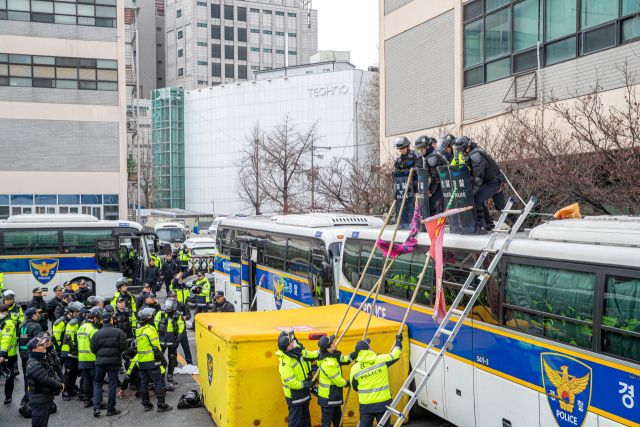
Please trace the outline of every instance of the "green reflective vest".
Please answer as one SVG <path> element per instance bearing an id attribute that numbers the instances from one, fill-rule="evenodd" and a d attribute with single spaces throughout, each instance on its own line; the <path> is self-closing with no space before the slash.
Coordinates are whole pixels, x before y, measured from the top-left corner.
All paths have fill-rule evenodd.
<path id="1" fill-rule="evenodd" d="M 280 350 L 276 351 L 279 361 L 279 371 L 283 387 L 284 393 L 288 406 L 294 406 L 303 404 L 311 399 L 310 394 L 308 389 L 303 389 L 302 382 L 306 380 L 311 370 L 311 366 L 309 360 L 304 359 L 317 359 L 319 354 L 319 350 L 312 352 L 302 349 L 301 363 L 297 359 L 289 356 Z"/>
<path id="2" fill-rule="evenodd" d="M 6 358 L 18 355 L 17 354 L 18 348 L 16 326 L 15 321 L 7 316 L 0 323 L 0 329 L 1 333 L 0 338 L 0 357 Z"/>
<path id="3" fill-rule="evenodd" d="M 65 329 L 67 324 L 70 320 L 67 315 L 63 315 L 58 319 L 54 322 L 52 329 L 53 331 L 52 338 L 55 349 L 59 352 L 65 351 L 69 351 L 68 345 L 63 345 L 63 337 Z"/>
<path id="4" fill-rule="evenodd" d="M 206 297 L 206 302 L 209 303 L 210 301 L 209 294 L 210 296 L 210 284 L 207 278 L 203 276 L 203 278 L 197 281 L 196 280 L 196 285 L 203 288 L 201 292 L 197 294 L 197 296 L 202 297 Z"/>
<path id="5" fill-rule="evenodd" d="M 95 354 L 93 354 L 90 348 L 90 340 L 93 335 L 98 329 L 96 325 L 88 319 L 79 327 L 77 332 L 78 352 L 78 362 L 95 362 L 96 358 Z"/>
<path id="6" fill-rule="evenodd" d="M 77 316 L 67 323 L 64 334 L 63 343 L 62 353 L 62 357 L 71 357 L 78 358 L 78 353 L 77 332 L 80 326 L 80 321 Z"/>
<path id="7" fill-rule="evenodd" d="M 125 298 L 125 305 L 127 307 L 133 312 L 136 313 L 137 309 L 135 299 L 132 294 L 131 294 L 127 292 L 125 296 L 122 298 Z M 116 291 L 111 301 L 110 305 L 114 307 L 115 308 L 117 303 L 117 299 L 121 296 L 121 292 L 120 291 Z M 126 300 L 127 296 L 129 300 L 129 301 Z"/>
<path id="8" fill-rule="evenodd" d="M 190 252 L 188 250 L 186 251 L 181 250 L 180 252 L 179 250 L 179 260 L 182 261 L 186 261 L 188 262 L 191 256 Z"/>
<path id="9" fill-rule="evenodd" d="M 373 351 L 367 350 L 361 350 L 358 355 L 356 362 L 351 369 L 351 382 L 358 393 L 360 404 L 364 405 L 384 402 L 392 398 L 389 383 L 387 363 L 399 359 L 401 352 L 399 348 L 395 347 L 390 354 L 376 355 Z"/>
<path id="10" fill-rule="evenodd" d="M 16 325 L 16 327 L 21 323 L 25 323 L 25 317 L 21 307 L 17 305 L 14 302 L 9 308 L 9 314 L 14 321 Z"/>
<path id="11" fill-rule="evenodd" d="M 0 294 L 3 290 L 4 286 L 3 277 L 3 273 L 0 273 Z"/>
<path id="12" fill-rule="evenodd" d="M 189 289 L 174 287 L 173 282 L 172 280 L 170 287 L 171 290 L 176 292 L 176 300 L 181 303 L 186 303 L 186 302 L 190 295 L 190 293 Z M 185 285 L 186 287 L 186 282 Z"/>
<path id="13" fill-rule="evenodd" d="M 331 353 L 323 353 L 319 358 L 317 364 L 319 369 L 318 402 L 319 406 L 340 406 L 343 402 L 342 388 L 346 385 L 346 381 L 342 375 L 341 365 L 350 363 L 348 356 L 344 356 L 340 354 L 331 356 L 325 356 Z"/>
<path id="14" fill-rule="evenodd" d="M 136 330 L 139 369 L 153 369 L 161 366 L 161 362 L 155 360 L 154 347 L 161 351 L 158 334 L 154 326 L 150 324 L 147 324 Z"/>
<path id="15" fill-rule="evenodd" d="M 153 259 L 154 261 L 154 266 L 161 267 L 161 262 L 160 258 L 154 255 L 150 255 L 150 259 Z"/>

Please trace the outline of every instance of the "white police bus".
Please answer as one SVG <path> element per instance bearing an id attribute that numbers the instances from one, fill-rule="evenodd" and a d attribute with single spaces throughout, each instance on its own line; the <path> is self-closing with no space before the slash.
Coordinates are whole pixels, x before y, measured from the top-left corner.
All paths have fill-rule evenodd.
<path id="1" fill-rule="evenodd" d="M 518 233 L 510 244 L 468 318 L 457 335 L 453 346 L 419 396 L 419 405 L 459 426 L 582 426 L 589 427 L 640 426 L 640 218 L 620 217 L 593 217 L 550 222 L 535 228 L 529 233 Z M 354 300 L 357 308 L 378 279 L 384 259 L 378 250 L 367 272 L 363 271 L 380 229 L 370 228 L 346 231 L 342 254 L 339 300 L 348 304 L 361 275 L 366 276 Z M 430 243 L 427 233 L 419 233 L 417 251 L 398 258 L 385 279 L 374 315 L 401 323 L 424 263 Z M 446 233 L 444 239 L 444 281 L 446 302 L 448 309 L 490 236 L 460 236 Z M 432 262 L 419 291 L 417 301 L 408 318 L 410 359 L 415 364 L 432 338 L 438 326 L 432 318 L 435 276 Z M 389 241 L 394 230 L 388 227 L 382 238 Z M 400 231 L 396 240 L 401 242 L 407 237 L 407 231 Z M 436 356 L 429 356 L 424 372 Z"/>
<path id="2" fill-rule="evenodd" d="M 9 217 L 6 222 L 0 224 L 0 270 L 3 274 L 5 288 L 15 292 L 17 302 L 27 302 L 32 298 L 31 290 L 36 287 L 42 287 L 44 295 L 52 296 L 54 286 L 63 284 L 67 281 L 72 281 L 76 290 L 78 281 L 85 280 L 98 296 L 111 296 L 115 291 L 114 283 L 123 276 L 129 278 L 132 290 L 140 287 L 144 272 L 143 266 L 148 264 L 149 254 L 141 224 L 125 221 L 99 220 L 95 216 L 78 214 L 32 214 Z"/>
<path id="3" fill-rule="evenodd" d="M 340 247 L 346 227 L 361 229 L 382 226 L 383 221 L 376 217 L 338 214 L 306 214 L 302 215 L 283 215 L 271 217 L 241 217 L 226 218 L 218 224 L 216 243 L 218 252 L 214 261 L 215 289 L 224 291 L 227 299 L 234 304 L 236 311 L 264 311 L 317 306 L 337 301 L 338 287 L 332 278 L 339 272 Z M 256 307 L 249 306 L 257 293 Z M 208 265 L 203 260 L 202 265 Z"/>
<path id="4" fill-rule="evenodd" d="M 186 239 L 186 234 L 185 227 L 181 222 L 163 221 L 149 221 L 144 224 L 144 230 L 151 236 L 156 236 L 160 241 L 169 242 L 169 245 L 163 245 L 160 249 L 158 255 L 162 260 L 173 251 L 178 251 Z"/>

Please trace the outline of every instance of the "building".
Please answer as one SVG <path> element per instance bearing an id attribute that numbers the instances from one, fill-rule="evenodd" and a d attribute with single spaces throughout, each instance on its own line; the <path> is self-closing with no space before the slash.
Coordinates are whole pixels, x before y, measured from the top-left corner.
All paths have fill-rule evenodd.
<path id="1" fill-rule="evenodd" d="M 134 46 L 134 53 L 138 60 L 140 69 L 139 77 L 141 90 L 140 98 L 150 99 L 150 92 L 158 87 L 157 72 L 157 48 L 155 47 L 157 42 L 156 7 L 155 0 L 126 0 L 127 7 L 138 8 L 137 23 L 137 50 Z M 128 50 L 126 58 L 130 58 Z M 161 83 L 160 87 L 165 86 Z"/>
<path id="2" fill-rule="evenodd" d="M 553 99 L 566 100 L 589 93 L 597 82 L 612 103 L 623 103 L 625 82 L 618 69 L 626 59 L 632 69 L 637 69 L 640 63 L 638 39 L 640 35 L 640 18 L 633 18 L 638 9 L 638 1 L 600 0 L 596 2 L 581 0 L 546 1 L 530 0 L 519 1 L 501 0 L 444 1 L 428 0 L 379 0 L 380 32 L 381 121 L 382 153 L 393 152 L 392 145 L 397 136 L 405 135 L 413 141 L 420 133 L 435 137 L 438 126 L 447 125 L 461 136 L 471 126 L 484 124 L 494 127 L 510 106 L 523 107 L 549 102 Z"/>
<path id="3" fill-rule="evenodd" d="M 155 184 L 153 178 L 152 147 L 152 132 L 151 99 L 127 99 L 127 122 L 128 126 L 127 139 L 127 160 L 128 182 L 127 200 L 128 208 L 128 219 L 137 220 L 137 207 L 145 208 L 152 204 L 156 195 Z M 133 128 L 137 122 L 137 128 Z"/>
<path id="4" fill-rule="evenodd" d="M 156 16 L 155 20 L 156 24 L 156 70 L 157 88 L 165 87 L 166 81 L 165 47 L 165 29 L 164 6 L 164 0 L 155 0 L 155 6 Z"/>
<path id="5" fill-rule="evenodd" d="M 231 82 L 254 79 L 253 72 L 309 63 L 311 55 L 317 51 L 317 11 L 311 8 L 311 0 L 276 0 L 242 1 L 218 0 L 207 2 L 188 2 L 166 0 L 165 35 L 166 86 L 189 90 Z"/>
<path id="6" fill-rule="evenodd" d="M 310 61 L 312 63 L 316 63 L 332 61 L 345 61 L 350 62 L 350 51 L 318 51 L 311 56 Z"/>
<path id="7" fill-rule="evenodd" d="M 361 144 L 356 102 L 359 98 L 362 87 L 374 77 L 372 72 L 355 69 L 349 62 L 330 62 L 291 67 L 256 73 L 256 81 L 228 84 L 185 92 L 185 143 L 184 181 L 186 185 L 186 209 L 204 212 L 211 211 L 214 202 L 216 214 L 252 213 L 237 197 L 236 188 L 238 169 L 235 165 L 244 147 L 246 138 L 257 121 L 263 130 L 269 130 L 289 114 L 294 123 L 301 129 L 307 129 L 318 120 L 318 133 L 321 138 L 319 145 L 332 149 L 321 151 L 325 158 L 315 160 L 322 164 L 328 162 L 334 157 L 365 157 L 365 148 Z"/>
<path id="8" fill-rule="evenodd" d="M 0 149 L 4 156 L 0 170 L 0 220 L 12 215 L 35 213 L 88 213 L 102 219 L 126 218 L 126 121 L 125 32 L 125 13 L 124 0 L 102 0 L 99 6 L 61 3 L 52 2 L 0 2 L 0 135 Z"/>

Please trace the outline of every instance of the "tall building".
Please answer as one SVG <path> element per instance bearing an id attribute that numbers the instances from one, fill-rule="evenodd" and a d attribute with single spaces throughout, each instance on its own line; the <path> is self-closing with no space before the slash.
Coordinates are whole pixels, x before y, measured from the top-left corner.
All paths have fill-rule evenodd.
<path id="1" fill-rule="evenodd" d="M 186 209 L 204 212 L 210 211 L 214 201 L 216 213 L 227 214 L 252 213 L 252 209 L 244 204 L 237 196 L 238 162 L 254 125 L 258 122 L 263 132 L 270 132 L 288 115 L 298 130 L 304 131 L 316 123 L 319 140 L 315 162 L 320 166 L 330 163 L 333 158 L 365 158 L 367 149 L 357 111 L 363 87 L 374 78 L 374 72 L 359 70 L 347 61 L 317 63 L 258 72 L 255 81 L 192 90 L 185 93 L 184 125 L 185 137 L 184 181 L 186 185 Z M 269 212 L 274 207 L 264 206 L 262 211 Z"/>
<path id="2" fill-rule="evenodd" d="M 624 103 L 625 81 L 619 70 L 627 60 L 631 70 L 640 67 L 639 46 L 640 20 L 637 16 L 638 0 L 526 0 L 522 1 L 498 0 L 446 1 L 430 2 L 427 8 L 423 0 L 379 0 L 380 22 L 381 121 L 382 153 L 393 152 L 392 145 L 397 136 L 405 135 L 412 140 L 422 133 L 433 137 L 439 125 L 449 125 L 461 135 L 471 126 L 485 124 L 495 128 L 511 105 L 517 108 L 560 100 L 566 100 L 589 93 L 597 83 L 607 94 L 607 102 L 620 105 Z"/>
<path id="3" fill-rule="evenodd" d="M 156 24 L 156 72 L 157 88 L 165 87 L 166 83 L 166 75 L 165 50 L 165 28 L 164 5 L 164 0 L 155 0 L 155 6 L 156 16 L 155 20 Z"/>
<path id="4" fill-rule="evenodd" d="M 0 170 L 0 220 L 12 215 L 35 213 L 88 213 L 102 219 L 126 219 L 126 109 L 125 40 L 124 36 L 125 18 L 124 0 L 101 0 L 98 5 L 72 2 L 59 3 L 22 0 L 0 3 L 0 136 L 0 150 L 3 154 Z"/>
<path id="5" fill-rule="evenodd" d="M 280 0 L 238 1 L 224 0 L 188 2 L 184 1 L 166 0 L 165 35 L 166 86 L 189 90 L 231 82 L 254 79 L 254 71 L 272 69 L 309 63 L 311 55 L 317 51 L 317 11 L 312 9 L 310 0 Z"/>

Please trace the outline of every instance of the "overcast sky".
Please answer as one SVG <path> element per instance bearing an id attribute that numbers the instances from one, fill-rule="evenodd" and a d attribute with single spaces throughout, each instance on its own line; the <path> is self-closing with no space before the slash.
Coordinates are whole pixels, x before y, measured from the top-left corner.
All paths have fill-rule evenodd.
<path id="1" fill-rule="evenodd" d="M 378 0 L 313 0 L 312 7 L 318 11 L 318 50 L 351 51 L 351 61 L 358 69 L 365 69 L 376 62 L 378 55 L 377 46 L 379 42 Z"/>

